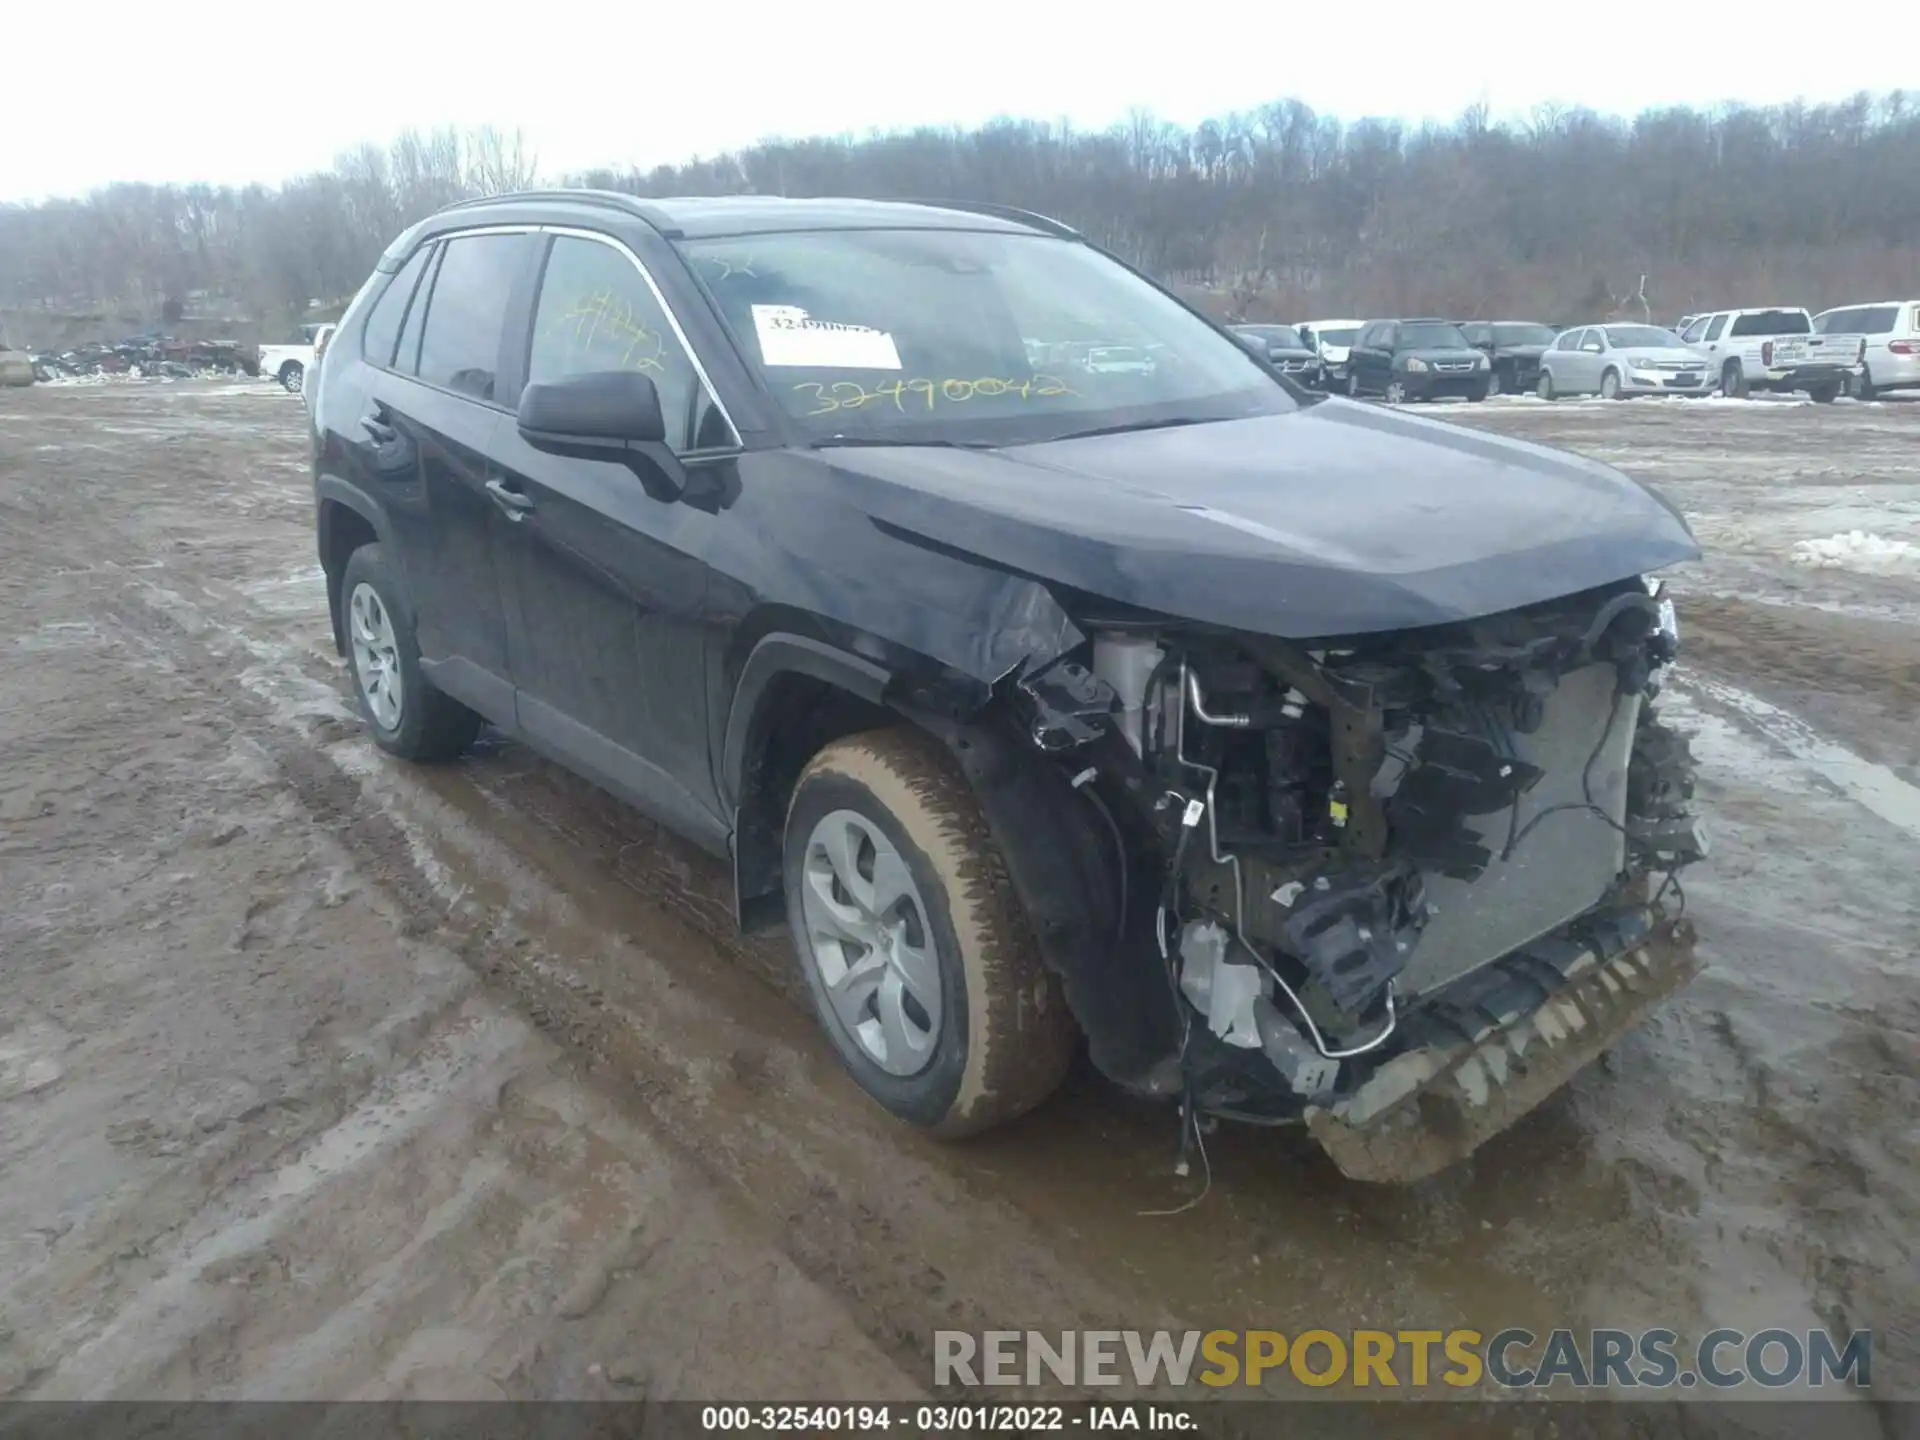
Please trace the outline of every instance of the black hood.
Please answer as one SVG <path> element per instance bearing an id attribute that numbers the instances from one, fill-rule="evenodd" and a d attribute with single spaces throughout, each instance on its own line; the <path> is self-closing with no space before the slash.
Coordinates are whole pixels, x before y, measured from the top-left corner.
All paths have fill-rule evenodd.
<path id="1" fill-rule="evenodd" d="M 1517 345 L 1497 344 L 1494 351 L 1503 358 L 1538 359 L 1543 355 L 1548 347 L 1544 344 L 1523 344 Z"/>
<path id="2" fill-rule="evenodd" d="M 1700 554 L 1688 526 L 1664 500 L 1615 469 L 1573 454 L 1331 398 L 1284 415 L 982 450 L 908 447 L 831 451 L 847 499 L 888 530 L 1046 582 L 1167 615 L 1289 638 L 1328 637 L 1423 626 L 1497 613 L 1658 569 Z"/>

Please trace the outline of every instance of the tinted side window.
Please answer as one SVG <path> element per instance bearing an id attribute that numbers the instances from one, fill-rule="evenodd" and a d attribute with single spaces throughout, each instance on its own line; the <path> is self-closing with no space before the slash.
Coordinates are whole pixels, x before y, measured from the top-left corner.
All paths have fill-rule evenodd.
<path id="1" fill-rule="evenodd" d="M 1851 332 L 1878 335 L 1890 332 L 1894 329 L 1898 316 L 1898 306 L 1868 307 L 1856 312 L 1853 322 L 1848 328 Z"/>
<path id="2" fill-rule="evenodd" d="M 484 400 L 495 400 L 494 388 L 505 315 L 526 238 L 518 233 L 456 237 L 446 242 L 429 301 L 419 355 L 418 374 L 423 381 Z"/>
<path id="3" fill-rule="evenodd" d="M 1719 339 L 1725 328 L 1728 316 L 1721 314 L 1713 317 L 1706 331 L 1705 337 L 1709 342 Z"/>
<path id="4" fill-rule="evenodd" d="M 362 355 L 370 362 L 383 368 L 391 367 L 401 328 L 421 274 L 425 269 L 431 247 L 421 247 L 390 280 L 369 314 L 362 333 Z"/>
<path id="5" fill-rule="evenodd" d="M 1687 327 L 1682 336 L 1683 342 L 1692 343 L 1702 339 L 1708 322 L 1704 317 L 1692 321 Z"/>
<path id="6" fill-rule="evenodd" d="M 605 243 L 561 235 L 555 238 L 546 264 L 535 312 L 528 370 L 530 384 L 594 371 L 633 370 L 649 376 L 658 390 L 670 445 L 676 450 L 686 448 L 699 378 L 645 276 L 626 251 Z"/>

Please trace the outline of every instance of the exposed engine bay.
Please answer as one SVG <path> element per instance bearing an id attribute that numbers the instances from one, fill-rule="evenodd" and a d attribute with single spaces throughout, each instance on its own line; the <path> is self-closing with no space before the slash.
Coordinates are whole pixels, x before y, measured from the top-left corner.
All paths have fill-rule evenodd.
<path id="1" fill-rule="evenodd" d="M 1147 913 L 1154 960 L 1165 977 L 1152 1005 L 1167 1012 L 1157 1055 L 1118 1079 L 1143 1091 L 1181 1096 L 1184 1144 L 1201 1114 L 1268 1123 L 1306 1120 L 1325 1143 L 1327 1122 L 1367 1126 L 1470 1065 L 1525 1066 L 1523 1029 L 1584 985 L 1648 995 L 1633 1018 L 1692 975 L 1686 967 L 1601 977 L 1600 970 L 1651 941 L 1681 894 L 1675 872 L 1707 853 L 1702 830 L 1688 810 L 1693 771 L 1685 740 L 1654 717 L 1652 703 L 1679 643 L 1674 613 L 1655 580 L 1637 580 L 1457 625 L 1311 645 L 1116 615 L 1089 622 L 1090 644 L 1015 682 L 1015 702 L 1030 741 L 1062 762 L 1074 788 L 1099 810 L 1119 863 L 1119 940 Z M 1566 1020 L 1566 1034 L 1597 1042 L 1604 1027 Z"/>

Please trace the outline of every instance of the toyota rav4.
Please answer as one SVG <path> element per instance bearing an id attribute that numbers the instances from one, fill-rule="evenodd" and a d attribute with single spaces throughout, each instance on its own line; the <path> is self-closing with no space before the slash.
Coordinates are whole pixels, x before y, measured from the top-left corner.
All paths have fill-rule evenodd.
<path id="1" fill-rule="evenodd" d="M 1457 1160 L 1554 1091 L 1693 974 L 1673 873 L 1700 855 L 1686 743 L 1651 707 L 1678 633 L 1655 571 L 1698 553 L 1683 518 L 1651 490 L 1596 461 L 1300 390 L 1150 280 L 1052 220 L 1004 209 L 768 198 L 657 200 L 566 190 L 505 196 L 449 207 L 397 238 L 344 318 L 312 388 L 318 537 L 336 640 L 373 739 L 414 761 L 456 757 L 486 722 L 598 783 L 729 862 L 742 926 L 787 925 L 824 1034 L 859 1084 L 894 1115 L 947 1136 L 977 1131 L 1040 1103 L 1081 1045 L 1114 1083 L 1171 1102 L 1185 1147 L 1208 1116 L 1304 1125 L 1350 1176 L 1410 1180 Z M 1034 357 L 1064 343 L 1152 359 L 1150 365 L 1037 367 Z"/>

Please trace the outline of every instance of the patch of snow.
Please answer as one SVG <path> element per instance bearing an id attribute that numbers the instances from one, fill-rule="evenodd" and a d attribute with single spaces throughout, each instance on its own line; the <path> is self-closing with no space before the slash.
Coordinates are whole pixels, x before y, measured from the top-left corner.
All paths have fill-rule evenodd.
<path id="1" fill-rule="evenodd" d="M 1877 534 L 1857 529 L 1824 538 L 1797 542 L 1790 554 L 1794 564 L 1818 568 L 1835 568 L 1876 575 L 1920 574 L 1920 545 L 1904 539 L 1886 539 Z"/>

